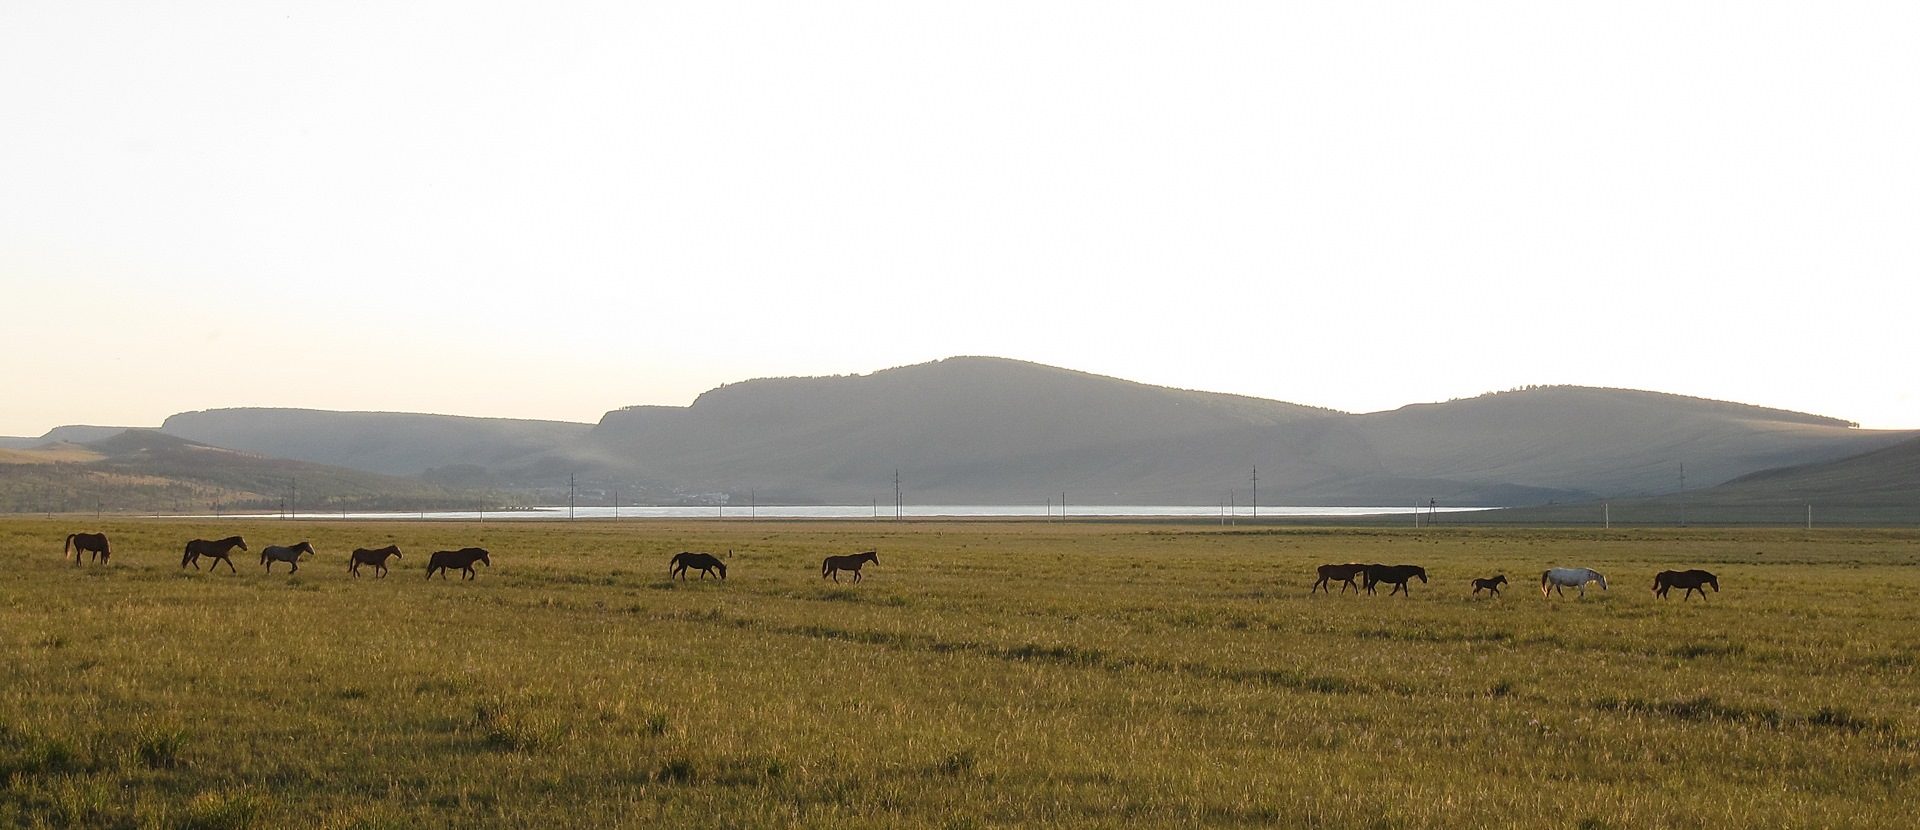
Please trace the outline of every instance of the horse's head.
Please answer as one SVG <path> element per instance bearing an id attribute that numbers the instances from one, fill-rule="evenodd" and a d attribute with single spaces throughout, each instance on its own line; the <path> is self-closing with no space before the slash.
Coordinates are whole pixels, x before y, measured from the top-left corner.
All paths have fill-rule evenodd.
<path id="1" fill-rule="evenodd" d="M 1423 567 L 1416 567 L 1414 570 L 1413 575 L 1417 576 L 1423 583 L 1427 583 L 1428 579 L 1427 575 Z"/>
<path id="2" fill-rule="evenodd" d="M 1607 590 L 1607 581 L 1603 574 L 1597 572 L 1591 571 L 1589 573 L 1600 586 L 1603 590 Z"/>
<path id="3" fill-rule="evenodd" d="M 242 537 L 237 536 L 235 537 L 231 537 L 231 541 L 235 543 L 241 550 L 246 551 L 250 550 Z"/>
<path id="4" fill-rule="evenodd" d="M 1505 584 L 1509 581 L 1503 574 L 1495 576 L 1492 580 L 1493 584 Z"/>

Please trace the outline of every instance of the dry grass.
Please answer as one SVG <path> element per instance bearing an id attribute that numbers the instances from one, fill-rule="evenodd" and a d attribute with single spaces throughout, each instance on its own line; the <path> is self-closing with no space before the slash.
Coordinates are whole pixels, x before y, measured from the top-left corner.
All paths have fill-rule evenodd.
<path id="1" fill-rule="evenodd" d="M 1888 826 L 1909 821 L 1920 739 L 1920 624 L 1908 599 L 1920 584 L 1920 534 L 1897 532 L 1232 529 L 1152 524 L 781 522 L 389 524 L 12 521 L 0 522 L 0 776 L 0 825 L 97 827 L 729 826 L 912 827 L 1060 826 L 1591 827 Z M 1435 578 L 1408 597 L 1309 596 L 1313 565 L 1343 561 L 1420 562 Z M 179 571 L 183 541 L 238 532 L 258 547 L 310 539 L 321 552 L 290 577 L 236 551 L 239 575 Z M 1651 574 L 1679 564 L 1719 571 L 1725 591 L 1704 602 L 1652 599 Z M 1597 567 L 1613 585 L 1582 600 L 1541 600 L 1537 572 L 1560 564 Z M 473 544 L 495 552 L 475 582 L 421 580 L 428 552 Z M 672 552 L 731 550 L 729 581 L 668 581 Z M 96 528 L 115 536 L 112 568 L 60 562 L 63 535 Z M 407 552 L 386 581 L 346 577 L 346 551 L 394 543 Z M 819 580 L 822 556 L 878 548 L 861 586 Z M 1515 581 L 1501 600 L 1471 599 L 1468 578 L 1503 572 Z"/>

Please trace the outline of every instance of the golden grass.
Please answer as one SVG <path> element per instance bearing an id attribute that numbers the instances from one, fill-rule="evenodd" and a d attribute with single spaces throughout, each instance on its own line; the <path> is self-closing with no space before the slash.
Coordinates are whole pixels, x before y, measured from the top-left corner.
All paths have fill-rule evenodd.
<path id="1" fill-rule="evenodd" d="M 0 761 L 0 825 L 165 827 L 664 826 L 953 827 L 1028 826 L 1616 827 L 1887 826 L 1908 822 L 1920 757 L 1920 623 L 1909 599 L 1920 585 L 1920 535 L 1912 532 L 1380 530 L 1110 523 L 741 521 L 593 523 L 86 522 L 0 521 Z M 1345 561 L 1420 562 L 1434 577 L 1407 597 L 1309 596 L 1314 565 Z M 185 539 L 245 533 L 256 554 L 235 551 L 240 574 L 180 571 L 178 550 Z M 1725 592 L 1689 602 L 1651 598 L 1651 574 L 1678 565 L 1719 571 Z M 1612 590 L 1542 601 L 1538 571 L 1564 563 L 1606 571 Z M 420 579 L 429 552 L 474 544 L 494 551 L 476 581 Z M 678 550 L 733 551 L 728 581 L 668 581 L 667 559 Z M 114 535 L 114 565 L 77 567 L 58 558 L 65 533 L 99 529 Z M 394 543 L 406 552 L 386 580 L 346 577 L 346 551 Z M 321 551 L 294 575 L 263 573 L 258 548 L 308 539 Z M 822 556 L 878 548 L 860 586 L 819 580 Z M 1500 600 L 1470 598 L 1468 578 L 1505 572 L 1514 582 Z"/>
<path id="2" fill-rule="evenodd" d="M 50 447 L 24 450 L 0 448 L 0 464 L 33 464 L 82 463 L 100 460 L 104 455 L 69 444 L 58 444 Z"/>

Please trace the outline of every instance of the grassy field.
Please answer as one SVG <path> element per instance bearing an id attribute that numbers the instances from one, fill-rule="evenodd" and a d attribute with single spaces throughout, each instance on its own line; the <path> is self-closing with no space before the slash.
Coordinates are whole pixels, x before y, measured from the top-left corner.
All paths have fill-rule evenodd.
<path id="1" fill-rule="evenodd" d="M 1920 531 L 1339 529 L 1116 523 L 967 522 L 395 523 L 0 520 L 0 826 L 200 828 L 1262 826 L 1301 827 L 1822 827 L 1911 825 L 1920 793 Z M 1406 597 L 1309 596 L 1315 565 L 1348 561 L 1424 564 L 1434 579 Z M 184 540 L 244 533 L 256 553 L 236 553 L 239 574 L 179 569 Z M 1716 570 L 1725 589 L 1704 602 L 1650 597 L 1651 575 L 1674 566 Z M 1609 574 L 1611 590 L 1543 601 L 1537 574 L 1554 565 L 1588 565 Z M 494 553 L 475 581 L 422 580 L 428 552 L 475 544 Z M 678 550 L 732 551 L 728 581 L 669 582 L 666 560 Z M 62 537 L 85 529 L 111 533 L 116 552 L 110 568 L 61 561 Z M 387 580 L 346 577 L 346 552 L 394 542 L 406 552 Z M 822 556 L 878 549 L 862 585 L 821 581 Z M 259 566 L 258 547 L 308 539 L 320 550 L 293 575 Z M 1500 573 L 1515 580 L 1501 599 L 1471 598 L 1469 578 Z"/>

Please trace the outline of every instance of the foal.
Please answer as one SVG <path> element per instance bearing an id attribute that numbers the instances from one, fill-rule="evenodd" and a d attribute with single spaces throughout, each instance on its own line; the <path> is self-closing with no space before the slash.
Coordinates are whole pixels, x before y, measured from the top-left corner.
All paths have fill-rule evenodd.
<path id="1" fill-rule="evenodd" d="M 1477 578 L 1473 579 L 1474 589 L 1473 593 L 1476 597 L 1482 589 L 1490 591 L 1492 595 L 1496 596 L 1500 595 L 1500 585 L 1508 583 L 1507 579 L 1503 574 L 1490 578 Z"/>

